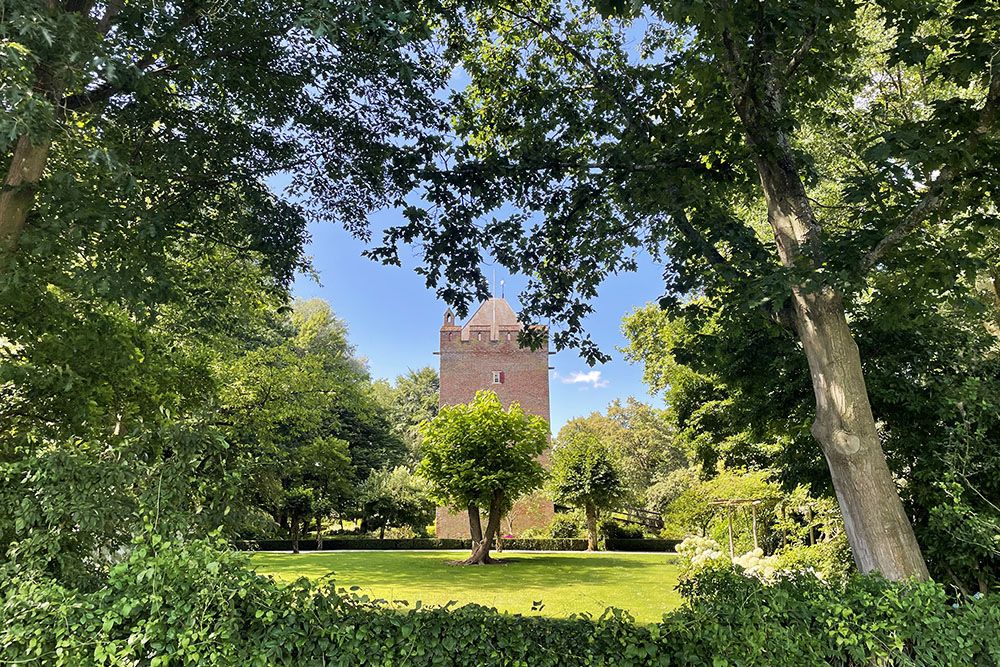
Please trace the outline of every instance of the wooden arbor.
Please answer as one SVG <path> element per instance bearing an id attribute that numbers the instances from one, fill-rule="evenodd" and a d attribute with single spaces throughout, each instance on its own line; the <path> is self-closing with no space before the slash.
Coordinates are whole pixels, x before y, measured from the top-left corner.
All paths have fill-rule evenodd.
<path id="1" fill-rule="evenodd" d="M 779 500 L 778 496 L 769 496 L 758 498 L 736 498 L 716 499 L 709 502 L 711 506 L 726 507 L 728 524 L 728 536 L 730 559 L 735 558 L 734 547 L 733 516 L 737 508 L 744 508 L 749 506 L 752 520 L 752 528 L 754 548 L 759 548 L 759 542 L 757 526 L 757 510 L 760 505 L 769 501 Z"/>

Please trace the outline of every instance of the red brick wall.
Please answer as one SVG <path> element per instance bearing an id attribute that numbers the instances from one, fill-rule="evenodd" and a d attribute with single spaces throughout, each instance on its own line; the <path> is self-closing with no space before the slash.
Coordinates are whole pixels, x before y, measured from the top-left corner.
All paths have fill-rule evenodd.
<path id="1" fill-rule="evenodd" d="M 499 340 L 491 341 L 490 326 L 470 328 L 468 340 L 463 340 L 461 327 L 447 324 L 441 328 L 440 351 L 440 406 L 471 402 L 478 390 L 487 389 L 495 391 L 506 407 L 517 401 L 526 412 L 549 420 L 548 349 L 544 348 L 535 351 L 519 348 L 517 341 L 518 328 L 507 326 L 499 327 Z M 551 519 L 555 511 L 551 502 L 536 495 L 518 503 L 511 514 L 514 530 L 518 531 L 531 526 L 545 526 Z M 440 538 L 469 538 L 468 512 L 452 512 L 444 508 L 438 508 L 436 519 L 436 535 Z M 493 371 L 503 372 L 503 383 L 493 384 Z M 510 527 L 505 519 L 503 530 L 505 534 Z M 547 455 L 542 456 L 543 465 L 547 463 Z"/>
<path id="2" fill-rule="evenodd" d="M 468 340 L 462 341 L 460 329 L 441 330 L 440 371 L 440 406 L 471 402 L 478 390 L 490 389 L 496 392 L 506 407 L 517 401 L 527 413 L 549 419 L 548 352 L 545 348 L 534 351 L 520 348 L 517 343 L 517 331 L 500 331 L 500 341 L 490 341 L 488 327 L 481 332 L 482 341 L 474 328 Z M 492 384 L 493 371 L 500 371 L 504 374 L 502 384 Z"/>

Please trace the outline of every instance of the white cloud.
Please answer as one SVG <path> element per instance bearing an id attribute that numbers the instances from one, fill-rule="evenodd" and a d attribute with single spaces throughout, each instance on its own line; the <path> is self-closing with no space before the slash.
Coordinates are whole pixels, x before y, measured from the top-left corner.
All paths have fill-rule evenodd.
<path id="1" fill-rule="evenodd" d="M 560 376 L 559 378 L 562 383 L 569 384 L 574 384 L 587 385 L 593 388 L 601 388 L 609 386 L 609 381 L 602 379 L 602 373 L 598 370 L 593 370 L 585 373 L 581 372 L 574 372 L 567 376 Z"/>

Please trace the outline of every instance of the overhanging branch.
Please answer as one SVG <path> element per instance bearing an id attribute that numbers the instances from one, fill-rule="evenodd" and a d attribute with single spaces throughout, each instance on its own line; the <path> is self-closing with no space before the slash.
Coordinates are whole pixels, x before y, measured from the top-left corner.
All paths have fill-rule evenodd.
<path id="1" fill-rule="evenodd" d="M 909 234 L 926 221 L 945 204 L 948 192 L 952 189 L 957 175 L 954 169 L 944 168 L 933 181 L 922 199 L 899 224 L 898 224 L 867 253 L 863 257 L 861 263 L 862 274 L 867 273 L 887 253 L 899 245 Z M 985 102 L 973 132 L 966 145 L 969 150 L 974 150 L 983 138 L 995 130 L 1000 110 L 1000 50 L 994 56 L 989 68 L 990 72 L 990 81 Z"/>

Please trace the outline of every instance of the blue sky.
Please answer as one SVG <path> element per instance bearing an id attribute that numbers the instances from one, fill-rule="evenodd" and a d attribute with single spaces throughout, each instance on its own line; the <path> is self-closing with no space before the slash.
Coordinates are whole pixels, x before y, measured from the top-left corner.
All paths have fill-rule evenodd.
<path id="1" fill-rule="evenodd" d="M 359 355 L 366 358 L 373 376 L 390 379 L 407 371 L 429 365 L 437 368 L 437 337 L 446 305 L 424 286 L 422 278 L 413 272 L 416 257 L 402 252 L 403 268 L 382 266 L 360 256 L 365 246 L 334 223 L 311 225 L 312 241 L 307 251 L 319 273 L 321 284 L 301 276 L 294 285 L 294 296 L 302 298 L 323 297 L 349 326 L 351 339 Z M 555 370 L 550 372 L 551 420 L 554 434 L 568 419 L 604 409 L 615 398 L 623 399 L 631 395 L 641 400 L 662 405 L 661 398 L 650 396 L 641 379 L 641 367 L 626 363 L 616 348 L 625 343 L 620 330 L 621 318 L 635 307 L 658 298 L 662 291 L 661 269 L 646 258 L 636 273 L 613 277 L 604 284 L 588 324 L 592 336 L 613 359 L 609 363 L 591 368 L 572 350 L 566 350 L 550 357 Z M 498 267 L 496 280 L 505 279 L 505 297 L 518 310 L 517 295 L 524 283 L 523 277 L 503 275 Z M 389 211 L 372 216 L 373 229 L 378 229 L 394 222 L 395 212 Z M 493 267 L 485 266 L 487 276 Z"/>

